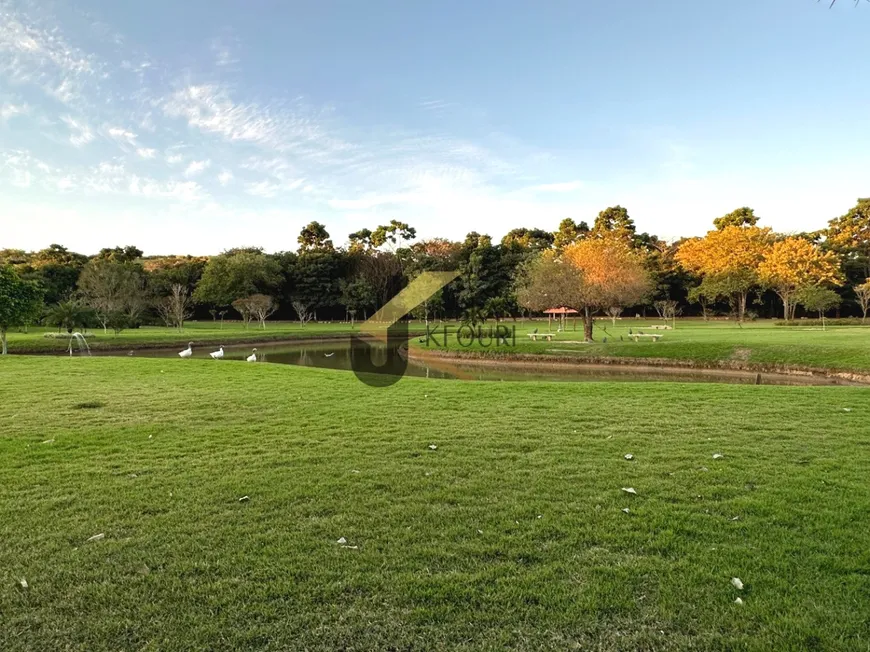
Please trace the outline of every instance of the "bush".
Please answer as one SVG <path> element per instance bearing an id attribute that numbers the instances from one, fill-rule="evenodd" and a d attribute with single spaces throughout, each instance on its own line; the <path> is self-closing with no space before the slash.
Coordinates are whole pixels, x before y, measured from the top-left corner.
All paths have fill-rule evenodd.
<path id="1" fill-rule="evenodd" d="M 787 322 L 781 320 L 775 322 L 775 326 L 800 327 L 823 327 L 822 321 L 818 319 L 809 319 L 803 318 Z M 870 327 L 870 320 L 863 324 L 860 318 L 832 318 L 825 320 L 825 326 L 863 326 Z"/>

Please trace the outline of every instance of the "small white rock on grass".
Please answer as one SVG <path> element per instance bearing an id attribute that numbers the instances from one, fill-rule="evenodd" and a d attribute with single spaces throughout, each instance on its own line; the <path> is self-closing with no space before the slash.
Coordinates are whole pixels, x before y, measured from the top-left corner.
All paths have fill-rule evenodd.
<path id="1" fill-rule="evenodd" d="M 732 577 L 731 580 L 731 584 L 736 588 L 741 591 L 744 587 L 744 585 L 740 579 L 736 577 Z"/>
<path id="2" fill-rule="evenodd" d="M 246 495 L 241 497 L 237 500 L 240 502 L 246 502 L 250 500 L 250 496 Z"/>
<path id="3" fill-rule="evenodd" d="M 20 585 L 22 589 L 28 589 L 29 585 L 26 579 L 26 578 L 21 577 L 18 581 L 19 586 Z"/>
<path id="4" fill-rule="evenodd" d="M 347 542 L 348 541 L 344 538 L 346 537 L 341 537 L 337 540 L 337 544 L 342 545 L 346 544 Z"/>
<path id="5" fill-rule="evenodd" d="M 845 412 L 851 412 L 852 410 L 852 408 L 844 407 L 843 410 Z"/>
<path id="6" fill-rule="evenodd" d="M 629 453 L 624 455 L 624 459 L 630 461 L 634 459 L 634 455 Z"/>
<path id="7" fill-rule="evenodd" d="M 631 513 L 630 512 L 630 509 L 626 507 L 627 508 L 623 508 L 621 511 L 627 514 Z"/>
<path id="8" fill-rule="evenodd" d="M 101 533 L 94 535 L 87 539 L 86 541 L 88 542 L 92 542 L 99 541 L 105 538 L 105 534 L 104 533 Z"/>
<path id="9" fill-rule="evenodd" d="M 716 453 L 711 457 L 715 460 L 723 459 L 724 457 L 724 455 L 719 453 Z"/>
<path id="10" fill-rule="evenodd" d="M 744 602 L 741 597 L 737 597 L 734 601 L 735 604 L 739 605 L 743 605 L 744 603 Z"/>
<path id="11" fill-rule="evenodd" d="M 437 445 L 433 444 L 431 444 L 427 447 L 431 450 L 437 450 Z"/>
<path id="12" fill-rule="evenodd" d="M 632 487 L 623 487 L 621 490 L 624 492 L 634 495 L 637 495 L 637 491 Z"/>

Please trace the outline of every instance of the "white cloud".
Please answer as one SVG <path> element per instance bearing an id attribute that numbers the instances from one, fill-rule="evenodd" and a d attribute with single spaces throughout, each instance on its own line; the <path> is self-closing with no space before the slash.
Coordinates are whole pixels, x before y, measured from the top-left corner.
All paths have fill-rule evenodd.
<path id="1" fill-rule="evenodd" d="M 29 112 L 29 106 L 25 104 L 19 104 L 5 103 L 0 106 L 0 121 L 5 121 L 16 116 L 23 115 Z"/>
<path id="2" fill-rule="evenodd" d="M 210 160 L 201 160 L 197 161 L 193 161 L 185 168 L 184 175 L 188 177 L 194 176 L 198 174 L 210 166 L 211 163 Z"/>
<path id="3" fill-rule="evenodd" d="M 121 144 L 128 145 L 133 147 L 137 147 L 137 135 L 131 131 L 121 127 L 107 127 L 106 132 L 110 138 Z"/>
<path id="4" fill-rule="evenodd" d="M 224 186 L 228 185 L 233 179 L 233 173 L 227 170 L 223 170 L 218 176 L 218 180 L 221 185 Z"/>
<path id="5" fill-rule="evenodd" d="M 183 156 L 180 154 L 170 154 L 166 156 L 166 160 L 167 164 L 171 165 L 175 165 L 183 160 Z"/>
<path id="6" fill-rule="evenodd" d="M 156 154 L 156 150 L 152 148 L 138 148 L 136 151 L 137 155 L 144 159 L 151 159 L 155 158 Z"/>
<path id="7" fill-rule="evenodd" d="M 71 132 L 69 139 L 71 144 L 76 147 L 80 147 L 90 142 L 94 139 L 94 135 L 91 129 L 85 124 L 67 115 L 61 117 L 61 121 L 67 125 Z"/>

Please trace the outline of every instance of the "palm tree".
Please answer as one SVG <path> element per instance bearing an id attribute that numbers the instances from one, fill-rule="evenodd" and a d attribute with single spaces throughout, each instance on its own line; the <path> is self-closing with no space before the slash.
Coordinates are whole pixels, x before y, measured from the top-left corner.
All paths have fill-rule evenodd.
<path id="1" fill-rule="evenodd" d="M 82 327 L 86 326 L 90 312 L 81 304 L 76 301 L 69 300 L 60 302 L 51 307 L 46 316 L 46 323 L 50 325 L 57 326 L 59 330 L 65 328 L 68 333 L 72 333 L 76 327 Z"/>

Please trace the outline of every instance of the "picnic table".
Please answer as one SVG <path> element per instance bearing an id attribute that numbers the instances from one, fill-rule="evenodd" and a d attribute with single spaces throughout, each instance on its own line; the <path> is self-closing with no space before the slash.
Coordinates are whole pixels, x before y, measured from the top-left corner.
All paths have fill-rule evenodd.
<path id="1" fill-rule="evenodd" d="M 548 342 L 552 340 L 555 334 L 551 333 L 539 333 L 533 332 L 528 334 L 531 340 L 535 341 L 539 338 L 545 339 Z"/>
<path id="2" fill-rule="evenodd" d="M 652 338 L 654 342 L 664 336 L 661 334 L 651 334 L 637 333 L 633 333 L 628 335 L 628 337 L 634 339 L 635 342 L 639 342 L 639 338 Z"/>

